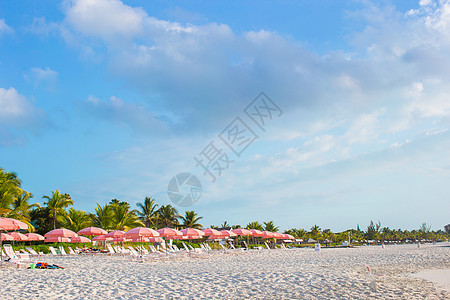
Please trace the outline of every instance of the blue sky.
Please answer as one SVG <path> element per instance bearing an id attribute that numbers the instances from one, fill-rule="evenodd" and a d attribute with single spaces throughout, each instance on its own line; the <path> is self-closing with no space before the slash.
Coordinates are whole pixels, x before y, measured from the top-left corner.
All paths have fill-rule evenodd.
<path id="1" fill-rule="evenodd" d="M 133 203 L 142 202 L 145 196 L 152 196 L 161 204 L 170 204 L 166 186 L 174 175 L 184 172 L 194 173 L 202 183 L 203 193 L 197 204 L 178 210 L 193 209 L 201 215 L 205 226 L 228 223 L 244 225 L 252 221 L 273 221 L 282 228 L 309 228 L 315 224 L 338 231 L 367 225 L 372 219 L 392 228 L 415 229 L 424 221 L 439 229 L 448 223 L 450 168 L 449 150 L 450 92 L 450 4 L 446 1 L 297 1 L 173 1 L 132 1 L 81 0 L 47 2 L 44 7 L 33 1 L 0 1 L 0 167 L 17 172 L 26 190 L 33 192 L 36 202 L 56 188 L 73 196 L 76 208 L 92 212 L 96 203 L 102 204 L 116 198 Z M 237 157 L 218 137 L 237 116 L 259 137 Z M 211 142 L 233 161 L 213 183 L 194 160 Z M 266 122 L 263 131 L 243 111 L 263 90 L 282 111 Z"/>

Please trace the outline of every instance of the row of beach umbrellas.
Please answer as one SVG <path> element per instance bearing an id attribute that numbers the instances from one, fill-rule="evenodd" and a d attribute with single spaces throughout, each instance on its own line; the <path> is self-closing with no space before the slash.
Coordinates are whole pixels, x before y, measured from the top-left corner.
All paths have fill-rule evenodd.
<path id="1" fill-rule="evenodd" d="M 140 227 L 134 228 L 126 232 L 119 230 L 115 230 L 108 233 L 106 230 L 96 227 L 88 227 L 81 230 L 76 233 L 70 230 L 62 228 L 49 231 L 43 236 L 36 233 L 29 233 L 23 234 L 15 230 L 28 230 L 28 225 L 18 220 L 7 218 L 0 218 L 0 230 L 7 231 L 15 231 L 8 233 L 0 233 L 1 241 L 33 241 L 56 242 L 86 243 L 93 241 L 129 241 L 152 242 L 162 242 L 162 237 L 169 239 L 186 239 L 193 240 L 208 237 L 208 239 L 224 239 L 239 236 L 268 238 L 283 239 L 295 239 L 292 235 L 266 231 L 261 231 L 254 229 L 246 229 L 240 228 L 232 230 L 218 230 L 210 228 L 202 230 L 191 228 L 179 230 L 171 228 L 164 228 L 157 230 L 144 227 Z M 91 240 L 85 236 L 96 236 Z"/>

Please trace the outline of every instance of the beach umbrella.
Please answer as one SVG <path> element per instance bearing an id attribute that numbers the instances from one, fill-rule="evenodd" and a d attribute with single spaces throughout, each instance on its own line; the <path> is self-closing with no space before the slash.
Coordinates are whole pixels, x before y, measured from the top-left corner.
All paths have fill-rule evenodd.
<path id="1" fill-rule="evenodd" d="M 62 242 L 66 243 L 70 241 L 70 238 L 66 237 L 47 237 L 49 238 L 45 238 L 44 242 L 53 243 L 57 243 Z"/>
<path id="2" fill-rule="evenodd" d="M 237 236 L 237 234 L 232 231 L 228 230 L 222 230 L 220 231 L 222 236 L 233 237 Z"/>
<path id="3" fill-rule="evenodd" d="M 261 237 L 263 236 L 263 232 L 259 230 L 254 229 L 250 229 L 250 230 L 252 234 L 252 236 L 257 237 Z"/>
<path id="4" fill-rule="evenodd" d="M 274 238 L 277 239 L 283 239 L 284 237 L 282 233 L 277 232 L 273 232 Z"/>
<path id="5" fill-rule="evenodd" d="M 158 237 L 159 235 L 160 234 L 156 231 L 152 229 L 145 227 L 136 227 L 126 232 L 124 235 L 127 238 L 134 238 L 139 237 L 137 238 L 144 237 Z"/>
<path id="6" fill-rule="evenodd" d="M 275 234 L 269 231 L 263 231 L 262 233 L 262 237 L 265 238 L 272 238 L 276 237 L 273 235 Z"/>
<path id="7" fill-rule="evenodd" d="M 29 241 L 41 241 L 45 239 L 44 236 L 41 235 L 36 233 L 28 233 L 24 234 L 29 238 Z"/>
<path id="8" fill-rule="evenodd" d="M 104 230 L 100 228 L 96 227 L 87 227 L 77 232 L 78 235 L 85 236 L 93 236 L 104 235 L 108 233 Z"/>
<path id="9" fill-rule="evenodd" d="M 197 229 L 191 228 L 184 228 L 186 229 L 182 229 L 181 231 L 183 235 L 182 239 L 187 239 L 190 241 L 193 239 L 200 239 L 206 234 L 202 231 Z"/>
<path id="10" fill-rule="evenodd" d="M 68 229 L 62 228 L 58 229 L 55 229 L 48 232 L 43 236 L 46 238 L 52 237 L 56 237 L 69 238 L 76 237 L 77 235 L 76 233 Z"/>
<path id="11" fill-rule="evenodd" d="M 0 217 L 0 230 L 8 231 L 15 230 L 28 230 L 28 225 L 25 223 L 21 221 L 15 219 L 9 218 Z"/>
<path id="12" fill-rule="evenodd" d="M 183 234 L 183 233 L 175 229 L 165 227 L 156 231 L 158 232 L 160 236 L 165 237 L 178 236 L 182 236 Z"/>
<path id="13" fill-rule="evenodd" d="M 217 230 L 211 228 L 207 228 L 207 229 L 202 230 L 206 236 L 222 236 L 221 232 Z"/>
<path id="14" fill-rule="evenodd" d="M 123 240 L 123 235 L 124 237 L 125 232 L 120 230 L 115 230 L 113 231 L 112 231 L 106 234 L 106 237 L 110 237 L 115 239 L 117 243 L 118 241 L 119 243 L 119 237 L 120 238 L 122 238 L 122 240 L 120 240 L 120 241 L 124 241 Z"/>
<path id="15" fill-rule="evenodd" d="M 141 257 L 142 255 L 142 239 L 146 237 L 158 237 L 159 235 L 160 234 L 156 231 L 152 229 L 145 227 L 136 227 L 138 228 L 134 228 L 126 232 L 124 236 L 127 238 L 139 238 L 141 242 Z"/>
<path id="16" fill-rule="evenodd" d="M 183 235 L 186 236 L 200 236 L 200 237 L 205 235 L 206 234 L 202 231 L 197 229 L 191 228 L 188 228 L 180 230 Z"/>
<path id="17" fill-rule="evenodd" d="M 113 238 L 111 237 L 109 237 L 105 235 L 100 235 L 95 237 L 90 241 L 100 241 L 113 240 Z"/>
<path id="18" fill-rule="evenodd" d="M 0 217 L 0 250 L 2 247 L 2 237 L 1 239 L 2 234 L 1 231 L 21 230 L 27 230 L 29 226 L 25 223 L 21 221 L 14 219 L 10 218 Z M 3 252 L 0 252 L 1 261 Z"/>
<path id="19" fill-rule="evenodd" d="M 289 234 L 284 234 L 284 238 L 287 239 L 295 239 L 295 237 Z"/>
<path id="20" fill-rule="evenodd" d="M 242 228 L 237 228 L 239 229 L 235 229 L 231 231 L 238 235 L 243 236 L 251 236 L 252 234 L 253 233 L 249 230 Z"/>
<path id="21" fill-rule="evenodd" d="M 1 241 L 13 241 L 14 239 L 11 235 L 7 234 L 3 233 L 5 234 L 1 234 Z"/>
<path id="22" fill-rule="evenodd" d="M 78 236 L 74 237 L 70 239 L 70 243 L 90 243 L 91 241 L 91 240 L 83 236 Z"/>
<path id="23" fill-rule="evenodd" d="M 8 234 L 14 238 L 14 241 L 29 241 L 29 238 L 25 235 L 18 232 L 12 232 Z"/>
<path id="24" fill-rule="evenodd" d="M 148 242 L 157 243 L 162 243 L 164 240 L 162 238 L 158 237 L 150 237 L 152 238 L 148 238 Z"/>

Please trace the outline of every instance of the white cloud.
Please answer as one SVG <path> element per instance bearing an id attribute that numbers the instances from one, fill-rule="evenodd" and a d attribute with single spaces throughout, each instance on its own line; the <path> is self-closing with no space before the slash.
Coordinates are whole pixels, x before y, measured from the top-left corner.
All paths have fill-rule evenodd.
<path id="1" fill-rule="evenodd" d="M 10 34 L 14 33 L 14 31 L 11 27 L 7 25 L 4 19 L 0 19 L 0 35 L 3 34 Z"/>
<path id="2" fill-rule="evenodd" d="M 165 117 L 151 112 L 145 105 L 126 102 L 119 98 L 113 96 L 108 100 L 104 101 L 93 96 L 89 96 L 87 100 L 81 103 L 81 106 L 83 110 L 95 118 L 102 119 L 116 124 L 130 126 L 135 131 L 147 135 L 160 134 L 168 129 L 165 124 L 161 119 Z"/>
<path id="3" fill-rule="evenodd" d="M 38 110 L 28 101 L 26 97 L 18 93 L 17 90 L 12 87 L 8 89 L 0 88 L 0 123 L 7 124 L 11 122 L 16 123 L 20 123 L 24 121 L 28 118 L 33 117 Z"/>
<path id="4" fill-rule="evenodd" d="M 25 74 L 24 75 L 25 79 L 33 81 L 35 85 L 36 86 L 45 85 L 48 89 L 52 90 L 55 88 L 58 77 L 58 72 L 53 70 L 48 67 L 44 68 L 31 68 L 31 70 Z"/>
<path id="5" fill-rule="evenodd" d="M 8 89 L 0 88 L 0 146 L 8 146 L 25 143 L 27 140 L 26 134 L 29 132 L 34 133 L 38 133 L 40 128 L 42 127 L 45 122 L 45 115 L 42 110 L 36 107 L 24 96 L 18 93 L 16 89 L 12 87 Z"/>

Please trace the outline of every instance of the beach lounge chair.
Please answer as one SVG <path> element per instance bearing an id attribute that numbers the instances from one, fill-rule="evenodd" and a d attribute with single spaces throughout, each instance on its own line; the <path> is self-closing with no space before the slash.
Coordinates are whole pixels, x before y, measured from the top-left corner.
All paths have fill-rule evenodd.
<path id="1" fill-rule="evenodd" d="M 31 247 L 27 247 L 26 249 L 32 256 L 36 256 L 37 257 L 43 255 L 43 253 L 42 252 L 38 253 L 32 248 Z"/>
<path id="2" fill-rule="evenodd" d="M 112 246 L 110 245 L 106 245 L 107 248 L 109 252 L 108 251 L 108 255 L 113 255 L 117 254 L 114 250 Z"/>
<path id="3" fill-rule="evenodd" d="M 271 249 L 267 243 L 268 242 L 264 242 L 265 245 L 268 250 L 272 250 Z"/>
<path id="4" fill-rule="evenodd" d="M 69 253 L 71 255 L 76 255 L 76 252 L 70 247 L 68 247 Z"/>
<path id="5" fill-rule="evenodd" d="M 32 263 L 28 254 L 27 255 L 21 254 L 19 251 L 19 255 L 15 253 L 11 245 L 4 245 L 4 248 L 6 256 L 9 257 L 11 263 L 17 264 L 24 263 Z"/>
<path id="6" fill-rule="evenodd" d="M 68 254 L 66 253 L 65 250 L 63 246 L 59 246 L 59 248 L 61 255 L 65 255 L 64 256 Z"/>
<path id="7" fill-rule="evenodd" d="M 59 255 L 58 254 L 55 248 L 51 246 L 49 246 L 50 253 L 55 256 Z"/>

